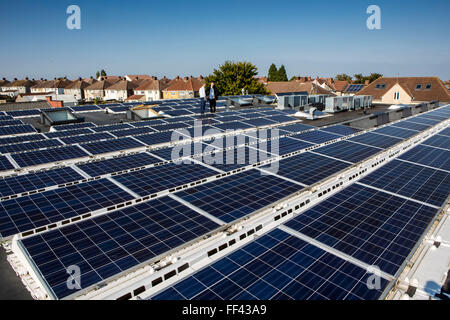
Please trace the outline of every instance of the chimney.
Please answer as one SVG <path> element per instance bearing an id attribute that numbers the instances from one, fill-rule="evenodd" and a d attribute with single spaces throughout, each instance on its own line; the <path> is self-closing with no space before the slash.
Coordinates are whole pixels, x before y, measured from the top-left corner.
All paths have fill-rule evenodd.
<path id="1" fill-rule="evenodd" d="M 198 78 L 199 80 L 203 80 L 203 76 L 201 74 Z"/>
<path id="2" fill-rule="evenodd" d="M 189 77 L 185 77 L 183 78 L 185 81 L 189 80 Z"/>
<path id="3" fill-rule="evenodd" d="M 366 86 L 369 85 L 369 80 L 365 80 L 365 84 Z"/>
<path id="4" fill-rule="evenodd" d="M 1 79 L 4 81 L 6 81 L 6 78 L 4 77 Z"/>
<path id="5" fill-rule="evenodd" d="M 181 76 L 177 75 L 176 80 L 179 80 L 181 78 L 179 77 Z"/>
<path id="6" fill-rule="evenodd" d="M 14 81 L 17 81 L 17 78 L 14 78 Z"/>
<path id="7" fill-rule="evenodd" d="M 41 76 L 40 80 L 43 81 L 44 80 Z"/>
<path id="8" fill-rule="evenodd" d="M 153 81 L 154 80 L 158 80 L 158 79 L 156 76 L 152 76 Z"/>
<path id="9" fill-rule="evenodd" d="M 30 79 L 27 77 L 24 79 L 28 81 Z"/>
<path id="10" fill-rule="evenodd" d="M 93 76 L 91 76 L 90 79 L 93 79 Z"/>
<path id="11" fill-rule="evenodd" d="M 309 77 L 308 75 L 308 81 L 312 80 L 311 79 L 310 75 Z"/>

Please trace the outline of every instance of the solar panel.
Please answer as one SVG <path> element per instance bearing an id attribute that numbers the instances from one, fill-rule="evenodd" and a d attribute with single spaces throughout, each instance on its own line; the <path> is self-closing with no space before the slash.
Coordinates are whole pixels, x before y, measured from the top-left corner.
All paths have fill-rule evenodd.
<path id="1" fill-rule="evenodd" d="M 138 171 L 132 172 L 126 174 L 115 176 L 114 179 L 142 197 L 186 184 L 192 182 L 216 175 L 217 172 L 202 165 L 198 164 L 176 164 L 170 163 L 164 165 L 153 167 Z"/>
<path id="2" fill-rule="evenodd" d="M 296 133 L 312 129 L 316 128 L 312 126 L 299 123 L 297 123 L 295 124 L 287 125 L 283 126 L 279 126 L 277 127 L 278 129 L 288 131 L 292 133 Z"/>
<path id="3" fill-rule="evenodd" d="M 308 152 L 306 152 L 287 158 L 282 159 L 276 164 L 272 164 L 277 170 L 276 174 L 307 185 L 311 185 L 340 171 L 348 168 L 350 164 L 340 161 Z"/>
<path id="4" fill-rule="evenodd" d="M 11 120 L 15 119 L 13 117 L 9 115 L 5 115 L 4 113 L 5 112 L 1 113 L 0 118 L 0 120 Z"/>
<path id="5" fill-rule="evenodd" d="M 107 132 L 102 132 L 100 133 L 94 133 L 75 136 L 66 137 L 61 139 L 64 143 L 69 144 L 83 143 L 93 141 L 95 141 L 107 139 L 114 139 L 115 137 L 109 133 Z"/>
<path id="6" fill-rule="evenodd" d="M 433 126 L 441 122 L 443 121 L 441 121 L 424 118 L 420 116 L 418 116 L 416 117 L 408 118 L 408 122 L 412 122 L 421 124 Z"/>
<path id="7" fill-rule="evenodd" d="M 225 115 L 219 113 L 216 118 L 218 120 L 224 123 L 229 122 L 237 121 L 241 121 L 245 119 L 245 118 L 238 115 L 233 115 L 223 116 Z"/>
<path id="8" fill-rule="evenodd" d="M 380 191 L 360 185 L 356 183 L 343 190 L 289 221 L 284 225 L 372 266 L 376 266 L 385 272 L 394 275 L 403 263 L 437 212 L 434 208 Z"/>
<path id="9" fill-rule="evenodd" d="M 109 110 L 114 113 L 123 113 L 127 112 L 130 108 L 129 106 L 112 106 L 108 107 Z"/>
<path id="10" fill-rule="evenodd" d="M 291 122 L 298 119 L 289 116 L 283 115 L 274 115 L 267 118 L 269 119 L 276 122 L 280 123 L 287 122 Z"/>
<path id="11" fill-rule="evenodd" d="M 93 128 L 97 126 L 93 123 L 89 122 L 83 122 L 81 123 L 70 124 L 64 125 L 60 125 L 52 126 L 52 127 L 55 131 L 70 130 L 85 128 Z"/>
<path id="12" fill-rule="evenodd" d="M 419 145 L 405 153 L 398 158 L 419 164 L 430 166 L 436 168 L 445 170 L 450 171 L 450 151 L 422 145 Z"/>
<path id="13" fill-rule="evenodd" d="M 359 182 L 418 200 L 432 205 L 441 206 L 446 200 L 450 192 L 450 173 L 401 161 L 395 160 L 381 167 L 374 172 L 360 180 Z"/>
<path id="14" fill-rule="evenodd" d="M 126 156 L 122 156 L 109 159 L 86 163 L 82 164 L 78 164 L 77 167 L 92 177 L 95 177 L 101 175 L 108 174 L 121 171 L 161 162 L 160 160 L 156 158 L 145 152 L 140 153 Z"/>
<path id="15" fill-rule="evenodd" d="M 78 158 L 88 156 L 88 154 L 82 150 L 77 146 L 64 146 L 46 150 L 30 151 L 21 153 L 13 154 L 12 157 L 17 163 L 20 167 L 24 167 L 47 163 L 60 161 L 70 159 Z"/>
<path id="16" fill-rule="evenodd" d="M 74 106 L 70 108 L 75 112 L 79 112 L 96 111 L 102 111 L 102 108 L 101 108 L 96 105 L 85 105 L 81 106 Z"/>
<path id="17" fill-rule="evenodd" d="M 152 126 L 152 129 L 159 132 L 166 131 L 171 131 L 182 128 L 188 127 L 189 125 L 182 122 L 178 122 L 176 123 L 164 124 L 160 125 L 156 125 Z"/>
<path id="18" fill-rule="evenodd" d="M 4 170 L 14 169 L 14 167 L 7 158 L 8 157 L 3 156 L 0 156 L 0 171 L 6 171 Z"/>
<path id="19" fill-rule="evenodd" d="M 436 147 L 445 149 L 450 150 L 450 138 L 449 136 L 439 135 L 435 135 L 433 136 L 422 143 L 424 145 Z"/>
<path id="20" fill-rule="evenodd" d="M 314 130 L 314 131 L 307 132 L 290 136 L 292 138 L 298 139 L 316 144 L 320 144 L 329 141 L 341 138 L 341 136 L 318 130 Z"/>
<path id="21" fill-rule="evenodd" d="M 420 131 L 424 131 L 430 127 L 432 126 L 430 125 L 426 125 L 413 122 L 409 121 L 402 121 L 392 124 L 392 126 L 397 127 L 403 128 L 411 130 Z"/>
<path id="22" fill-rule="evenodd" d="M 2 145 L 18 143 L 30 141 L 32 141 L 43 140 L 47 138 L 44 135 L 40 134 L 26 134 L 28 135 L 23 135 L 11 137 L 6 137 L 0 138 L 0 145 Z"/>
<path id="23" fill-rule="evenodd" d="M 342 125 L 337 125 L 333 126 L 325 128 L 320 128 L 321 131 L 325 131 L 328 132 L 333 133 L 344 136 L 350 135 L 361 131 L 362 130 L 358 129 Z"/>
<path id="24" fill-rule="evenodd" d="M 262 113 L 254 112 L 239 112 L 236 114 L 243 118 L 247 120 L 258 118 L 261 118 L 266 116 Z"/>
<path id="25" fill-rule="evenodd" d="M 32 133 L 36 132 L 35 128 L 32 126 L 28 124 L 24 124 L 26 125 L 22 125 L 10 126 L 0 127 L 0 136 L 12 135 L 28 133 Z"/>
<path id="26" fill-rule="evenodd" d="M 447 119 L 449 117 L 444 116 L 434 115 L 428 113 L 418 116 L 417 118 L 427 119 L 436 120 L 440 122 L 441 122 Z"/>
<path id="27" fill-rule="evenodd" d="M 80 128 L 82 129 L 66 130 L 62 131 L 50 132 L 45 133 L 45 135 L 49 138 L 59 138 L 87 134 L 93 133 L 93 131 L 91 129 L 87 128 Z"/>
<path id="28" fill-rule="evenodd" d="M 82 281 L 79 286 L 84 289 L 120 273 L 205 234 L 217 228 L 217 224 L 189 208 L 168 197 L 164 197 L 94 218 L 75 224 L 32 237 L 20 240 L 37 268 L 57 298 L 61 299 L 74 293 L 78 290 L 69 290 L 66 284 L 67 267 L 74 264 L 80 267 Z"/>
<path id="29" fill-rule="evenodd" d="M 26 192 L 40 189 L 65 183 L 84 179 L 85 178 L 76 172 L 76 171 L 69 167 L 64 167 L 50 170 L 20 175 L 2 179 L 0 179 L 0 196 L 3 197 L 14 195 Z"/>
<path id="30" fill-rule="evenodd" d="M 418 132 L 414 131 L 391 126 L 387 126 L 382 128 L 374 130 L 373 133 L 383 134 L 384 135 L 396 137 L 406 139 L 418 134 Z"/>
<path id="31" fill-rule="evenodd" d="M 179 110 L 171 110 L 165 111 L 165 113 L 171 116 L 179 116 L 192 115 L 195 113 L 185 109 Z"/>
<path id="32" fill-rule="evenodd" d="M 162 132 L 146 134 L 137 136 L 134 138 L 140 141 L 149 146 L 154 145 L 171 142 L 172 140 L 172 132 L 170 131 L 165 131 L 167 132 Z"/>
<path id="33" fill-rule="evenodd" d="M 183 128 L 176 130 L 179 133 L 190 138 L 199 138 L 205 136 L 209 136 L 219 134 L 223 132 L 223 130 L 214 127 L 210 125 L 202 125 L 204 126 L 199 126 L 193 127 Z"/>
<path id="34" fill-rule="evenodd" d="M 140 127 L 138 128 L 133 128 L 121 130 L 119 130 L 108 132 L 111 134 L 117 137 L 133 136 L 143 134 L 152 133 L 156 131 L 149 127 Z"/>
<path id="35" fill-rule="evenodd" d="M 50 147 L 60 146 L 63 144 L 56 139 L 48 139 L 46 140 L 42 140 L 12 144 L 0 146 L 0 153 L 4 153 L 2 154 L 9 153 L 22 152 L 24 151 L 33 150 Z"/>
<path id="36" fill-rule="evenodd" d="M 19 120 L 0 120 L 0 126 L 9 126 L 22 125 L 24 124 L 23 121 Z"/>
<path id="37" fill-rule="evenodd" d="M 227 150 L 220 150 L 210 155 L 203 156 L 202 159 L 205 163 L 214 167 L 221 170 L 228 172 L 237 169 L 256 164 L 262 161 L 269 159 L 274 156 L 263 151 L 247 147 L 242 146 Z"/>
<path id="38" fill-rule="evenodd" d="M 439 136 L 440 135 L 450 136 L 450 128 L 447 128 L 439 132 Z"/>
<path id="39" fill-rule="evenodd" d="M 348 141 L 352 141 L 362 143 L 368 145 L 385 149 L 389 148 L 398 143 L 402 142 L 402 139 L 395 138 L 377 134 L 375 133 L 368 132 L 348 139 Z"/>
<path id="40" fill-rule="evenodd" d="M 107 179 L 102 179 L 57 189 L 0 202 L 0 237 L 6 237 L 60 221 L 131 200 L 133 196 L 123 190 Z"/>
<path id="41" fill-rule="evenodd" d="M 369 275 L 366 270 L 327 252 L 281 230 L 276 229 L 206 267 L 180 282 L 179 282 L 151 298 L 155 300 L 284 300 L 363 300 L 378 299 L 387 285 L 387 280 L 380 278 L 380 289 L 369 289 L 367 285 Z"/>
<path id="42" fill-rule="evenodd" d="M 294 152 L 313 146 L 313 144 L 298 140 L 287 137 L 280 137 L 282 138 L 265 141 L 261 141 L 255 146 L 260 150 L 266 151 L 271 153 L 275 155 L 285 155 Z"/>
<path id="43" fill-rule="evenodd" d="M 151 153 L 157 156 L 166 160 L 172 160 L 174 161 L 181 158 L 188 157 L 201 154 L 205 152 L 210 152 L 216 149 L 209 145 L 199 142 L 194 143 L 189 143 L 181 145 L 174 147 L 169 147 L 156 150 L 152 150 Z"/>
<path id="44" fill-rule="evenodd" d="M 97 154 L 106 153 L 134 148 L 143 147 L 144 145 L 138 141 L 134 139 L 129 137 L 123 138 L 117 138 L 109 140 L 94 142 L 83 144 L 82 145 L 83 148 L 92 154 Z"/>
<path id="45" fill-rule="evenodd" d="M 166 118 L 163 120 L 167 123 L 174 123 L 178 122 L 191 121 L 195 119 L 195 117 L 189 116 L 178 116 L 180 117 Z"/>
<path id="46" fill-rule="evenodd" d="M 101 126 L 93 128 L 92 129 L 93 131 L 98 132 L 102 132 L 118 130 L 134 128 L 130 124 L 124 123 L 121 124 L 116 124 Z"/>
<path id="47" fill-rule="evenodd" d="M 277 123 L 268 119 L 271 119 L 269 118 L 254 118 L 256 119 L 244 120 L 241 122 L 255 127 L 263 126 L 272 125 Z"/>
<path id="48" fill-rule="evenodd" d="M 272 175 L 264 175 L 259 170 L 253 169 L 241 173 L 225 177 L 225 178 L 207 183 L 187 190 L 176 193 L 180 198 L 218 218 L 227 223 L 243 217 L 274 203 L 301 189 L 303 187 Z"/>
<path id="49" fill-rule="evenodd" d="M 236 121 L 234 122 L 229 122 L 220 124 L 216 124 L 213 126 L 222 130 L 236 130 L 252 128 L 253 126 L 242 122 Z"/>
<path id="50" fill-rule="evenodd" d="M 31 110 L 21 110 L 7 111 L 7 115 L 13 116 L 14 117 L 24 117 L 39 116 L 41 112 L 40 111 L 39 109 L 33 109 Z"/>
<path id="51" fill-rule="evenodd" d="M 136 122 L 130 123 L 132 126 L 137 127 L 151 126 L 156 125 L 164 124 L 168 123 L 164 120 L 158 119 L 154 119 L 156 120 L 148 120 Z"/>
<path id="52" fill-rule="evenodd" d="M 383 150 L 382 149 L 367 146 L 347 141 L 341 141 L 316 149 L 314 152 L 322 154 L 342 160 L 357 163 L 366 159 Z"/>

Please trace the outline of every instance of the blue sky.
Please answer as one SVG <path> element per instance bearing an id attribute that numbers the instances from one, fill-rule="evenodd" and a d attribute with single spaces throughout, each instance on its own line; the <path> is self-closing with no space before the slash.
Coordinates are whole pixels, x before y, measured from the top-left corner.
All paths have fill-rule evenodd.
<path id="1" fill-rule="evenodd" d="M 161 76 L 206 75 L 226 60 L 249 61 L 257 65 L 260 75 L 266 75 L 270 64 L 285 65 L 289 75 L 334 76 L 338 73 L 352 74 L 378 72 L 388 76 L 437 76 L 444 80 L 450 79 L 450 18 L 450 0 L 412 0 L 382 1 L 376 0 L 316 1 L 254 0 L 202 1 L 155 1 L 149 0 L 107 1 L 81 0 L 29 1 L 3 1 L 0 16 L 1 43 L 0 48 L 0 77 L 52 78 L 56 76 L 85 77 L 93 75 L 102 67 L 109 75 L 142 74 Z M 71 3 L 81 7 L 81 30 L 68 30 L 66 9 Z M 368 30 L 366 9 L 373 3 L 381 8 L 381 30 Z"/>

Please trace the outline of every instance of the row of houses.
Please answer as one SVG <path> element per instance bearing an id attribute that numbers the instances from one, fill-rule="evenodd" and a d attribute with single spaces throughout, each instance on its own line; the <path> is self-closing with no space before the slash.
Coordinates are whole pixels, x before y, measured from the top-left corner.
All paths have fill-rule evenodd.
<path id="1" fill-rule="evenodd" d="M 199 90 L 205 82 L 202 76 L 198 77 L 186 77 L 182 78 L 178 76 L 172 80 L 165 77 L 160 79 L 146 75 L 128 75 L 124 77 L 116 76 L 106 76 L 96 79 L 92 78 L 84 79 L 80 78 L 72 81 L 65 78 L 50 80 L 31 80 L 27 78 L 23 80 L 14 79 L 11 83 L 5 79 L 0 80 L 0 95 L 7 96 L 21 100 L 39 100 L 43 96 L 50 94 L 60 98 L 69 97 L 76 101 L 92 101 L 96 100 L 109 101 L 150 101 L 164 99 L 175 99 L 192 98 L 198 95 Z"/>
<path id="2" fill-rule="evenodd" d="M 332 79 L 314 79 L 303 77 L 305 78 L 296 78 L 287 82 L 267 82 L 264 86 L 273 94 L 292 92 L 307 92 L 310 94 L 327 94 L 332 96 L 351 95 L 369 95 L 373 96 L 373 102 L 381 104 L 417 104 L 428 101 L 437 100 L 443 103 L 450 103 L 450 83 L 445 83 L 436 77 L 382 77 L 369 84 L 367 81 L 365 84 L 356 85 L 345 81 L 332 81 Z"/>

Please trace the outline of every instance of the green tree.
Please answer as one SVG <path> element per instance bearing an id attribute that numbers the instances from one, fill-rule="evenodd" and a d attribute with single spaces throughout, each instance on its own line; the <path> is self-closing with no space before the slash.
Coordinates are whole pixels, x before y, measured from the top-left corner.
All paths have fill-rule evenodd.
<path id="1" fill-rule="evenodd" d="M 104 69 L 102 69 L 100 73 L 101 73 L 101 76 L 107 76 L 107 75 Z"/>
<path id="2" fill-rule="evenodd" d="M 250 94 L 267 94 L 268 92 L 262 83 L 258 82 L 255 76 L 258 74 L 256 66 L 248 62 L 237 62 L 227 61 L 217 69 L 214 69 L 213 73 L 205 78 L 207 88 L 213 81 L 220 95 L 224 96 L 233 95 L 241 95 L 243 87 Z"/>
<path id="3" fill-rule="evenodd" d="M 359 84 L 364 84 L 366 79 L 362 74 L 355 74 L 354 77 L 355 78 L 354 83 Z"/>
<path id="4" fill-rule="evenodd" d="M 100 76 L 100 72 L 98 70 L 96 73 L 96 78 L 97 80 Z"/>
<path id="5" fill-rule="evenodd" d="M 278 72 L 277 68 L 275 64 L 273 64 L 269 67 L 268 74 L 268 81 L 278 81 Z"/>
<path id="6" fill-rule="evenodd" d="M 346 74 L 338 74 L 337 76 L 336 74 L 335 80 L 340 81 L 346 81 L 350 82 L 352 81 L 352 77 Z"/>
<path id="7" fill-rule="evenodd" d="M 288 81 L 286 70 L 284 65 L 281 65 L 281 66 L 278 71 L 278 80 L 276 81 Z"/>
<path id="8" fill-rule="evenodd" d="M 383 77 L 383 75 L 378 73 L 371 73 L 370 76 L 369 76 L 366 78 L 370 81 L 368 82 L 371 83 L 379 78 Z"/>

